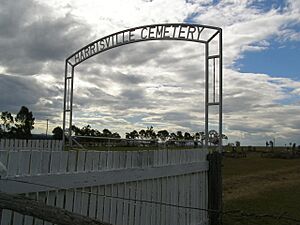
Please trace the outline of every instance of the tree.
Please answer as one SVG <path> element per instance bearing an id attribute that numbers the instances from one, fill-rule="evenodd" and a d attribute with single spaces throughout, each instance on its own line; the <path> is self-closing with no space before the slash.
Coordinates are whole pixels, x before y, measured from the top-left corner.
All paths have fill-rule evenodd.
<path id="1" fill-rule="evenodd" d="M 58 126 L 59 127 L 55 127 L 52 131 L 54 140 L 55 139 L 58 140 L 62 140 L 63 136 L 63 132 L 62 128 Z"/>
<path id="2" fill-rule="evenodd" d="M 183 131 L 177 131 L 177 140 L 182 140 L 184 138 L 182 132 Z"/>
<path id="3" fill-rule="evenodd" d="M 126 134 L 126 138 L 129 139 L 135 139 L 139 137 L 139 135 L 137 131 L 135 130 L 131 131 L 133 132 L 127 133 Z"/>
<path id="4" fill-rule="evenodd" d="M 6 111 L 7 112 L 2 112 L 1 114 L 1 118 L 2 122 L 1 127 L 4 133 L 9 132 L 11 129 L 11 124 L 15 123 L 14 122 L 13 116 L 12 116 L 10 112 Z"/>
<path id="5" fill-rule="evenodd" d="M 103 131 L 103 137 L 111 137 L 112 133 L 109 129 L 103 129 L 102 133 Z"/>
<path id="6" fill-rule="evenodd" d="M 208 134 L 208 139 L 209 143 L 214 144 L 212 145 L 217 145 L 219 142 L 219 137 L 218 132 L 214 130 L 210 130 Z"/>
<path id="7" fill-rule="evenodd" d="M 151 127 L 147 127 L 147 130 L 145 132 L 145 137 L 149 139 L 155 139 L 157 135 L 156 134 L 154 131 L 152 125 Z"/>
<path id="8" fill-rule="evenodd" d="M 73 124 L 71 128 L 72 132 L 75 132 L 73 133 L 77 136 L 81 136 L 82 134 L 81 129 L 77 127 L 74 125 Z"/>
<path id="9" fill-rule="evenodd" d="M 22 106 L 20 110 L 16 116 L 15 121 L 16 122 L 17 134 L 18 138 L 25 138 L 27 139 L 31 137 L 31 130 L 34 129 L 34 122 L 35 118 L 33 116 L 32 112 L 30 112 L 28 108 L 24 106 Z"/>
<path id="10" fill-rule="evenodd" d="M 161 130 L 157 132 L 157 137 L 163 141 L 167 141 L 166 140 L 169 136 L 169 132 L 166 130 Z"/>
<path id="11" fill-rule="evenodd" d="M 177 140 L 177 135 L 176 134 L 172 132 L 169 136 L 170 136 L 170 140 Z"/>
<path id="12" fill-rule="evenodd" d="M 91 130 L 91 126 L 89 125 L 85 125 L 87 126 L 82 127 L 81 132 L 83 136 L 91 136 L 91 132 L 92 134 Z"/>
<path id="13" fill-rule="evenodd" d="M 143 129 L 139 131 L 139 135 L 141 139 L 147 138 L 146 137 L 146 131 Z"/>
<path id="14" fill-rule="evenodd" d="M 186 132 L 184 134 L 184 139 L 187 140 L 192 140 L 192 137 L 190 133 Z"/>
<path id="15" fill-rule="evenodd" d="M 111 137 L 114 138 L 121 138 L 121 136 L 116 132 L 115 132 L 111 134 Z"/>

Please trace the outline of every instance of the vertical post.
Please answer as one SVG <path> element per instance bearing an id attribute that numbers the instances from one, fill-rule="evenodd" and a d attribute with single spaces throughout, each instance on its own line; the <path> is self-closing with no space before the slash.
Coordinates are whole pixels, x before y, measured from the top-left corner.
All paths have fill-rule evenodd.
<path id="1" fill-rule="evenodd" d="M 222 78 L 223 80 L 222 60 L 223 58 L 222 51 L 223 53 L 222 48 L 222 30 L 220 27 L 219 34 L 219 152 L 222 153 L 222 119 L 223 121 L 222 114 L 223 96 L 222 94 L 223 90 L 223 83 Z"/>
<path id="2" fill-rule="evenodd" d="M 205 148 L 208 149 L 208 110 L 209 92 L 209 57 L 208 59 L 209 53 L 209 42 L 205 43 Z"/>
<path id="3" fill-rule="evenodd" d="M 69 130 L 68 134 L 69 138 L 69 146 L 72 146 L 72 128 L 71 130 L 72 126 L 72 116 L 73 100 L 73 92 L 74 76 L 74 66 L 72 66 L 71 69 L 71 82 L 70 99 L 70 107 L 69 105 L 70 109 L 69 122 Z"/>
<path id="4" fill-rule="evenodd" d="M 46 124 L 46 138 L 48 134 L 48 127 L 49 119 L 47 119 Z"/>
<path id="5" fill-rule="evenodd" d="M 209 166 L 208 177 L 208 199 L 209 218 L 209 225 L 221 225 L 222 223 L 222 214 L 220 213 L 222 210 L 222 181 L 221 176 L 222 154 L 216 151 L 208 155 Z"/>
<path id="6" fill-rule="evenodd" d="M 65 137 L 66 121 L 66 110 L 67 94 L 67 81 L 68 67 L 68 63 L 66 59 L 65 64 L 65 76 L 64 83 L 65 81 L 64 90 L 64 97 L 63 114 L 63 149 L 65 145 Z"/>

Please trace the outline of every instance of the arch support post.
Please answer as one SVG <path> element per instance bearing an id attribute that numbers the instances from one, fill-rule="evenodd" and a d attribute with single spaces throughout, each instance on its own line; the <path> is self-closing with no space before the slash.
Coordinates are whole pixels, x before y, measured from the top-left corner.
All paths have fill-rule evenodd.
<path id="1" fill-rule="evenodd" d="M 74 67 L 71 63 L 66 60 L 65 64 L 65 68 L 64 89 L 64 96 L 63 117 L 63 143 L 65 147 L 65 145 L 67 141 L 69 142 L 69 146 L 72 146 L 72 129 L 71 131 L 72 125 L 72 118 L 73 98 L 73 94 L 74 74 Z"/>

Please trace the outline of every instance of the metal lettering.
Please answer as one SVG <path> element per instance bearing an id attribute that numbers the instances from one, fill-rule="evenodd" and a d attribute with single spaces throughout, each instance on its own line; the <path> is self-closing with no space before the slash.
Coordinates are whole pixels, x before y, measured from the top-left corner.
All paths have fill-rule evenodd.
<path id="1" fill-rule="evenodd" d="M 147 39 L 147 35 L 144 36 L 144 31 L 147 31 L 147 28 L 142 28 L 141 31 L 141 39 Z"/>
<path id="2" fill-rule="evenodd" d="M 125 43 L 129 41 L 127 39 L 125 42 L 125 34 L 126 33 L 122 32 L 122 42 Z"/>
<path id="3" fill-rule="evenodd" d="M 172 27 L 174 27 L 173 34 L 173 38 L 175 38 L 176 33 L 176 29 L 180 26 L 176 25 L 174 26 Z"/>
<path id="4" fill-rule="evenodd" d="M 129 42 L 130 42 L 135 40 L 134 35 L 134 33 L 131 33 L 135 31 L 135 29 L 133 29 L 129 31 Z"/>
<path id="5" fill-rule="evenodd" d="M 164 30 L 165 26 L 157 26 L 156 33 L 156 38 L 162 38 L 164 33 Z"/>
<path id="6" fill-rule="evenodd" d="M 194 26 L 189 26 L 188 29 L 187 34 L 187 38 L 188 40 L 191 33 L 191 39 L 194 39 L 193 34 L 195 33 L 196 29 Z M 193 31 L 190 30 L 193 28 Z"/>
<path id="7" fill-rule="evenodd" d="M 197 27 L 198 33 L 197 41 L 198 40 L 200 40 L 200 35 L 204 28 L 203 27 L 201 28 L 202 27 Z"/>
<path id="8" fill-rule="evenodd" d="M 75 53 L 74 60 L 75 58 L 75 63 L 80 62 L 79 53 L 77 53 L 76 55 Z"/>
<path id="9" fill-rule="evenodd" d="M 90 54 L 93 55 L 95 54 L 95 45 L 94 44 L 90 46 Z M 96 43 L 95 42 L 95 44 L 96 44 Z"/>
<path id="10" fill-rule="evenodd" d="M 170 29 L 171 25 L 165 25 L 164 33 L 163 38 L 170 38 L 170 32 L 169 27 Z"/>
<path id="11" fill-rule="evenodd" d="M 85 58 L 82 50 L 80 53 L 80 59 L 81 61 L 85 60 Z"/>
<path id="12" fill-rule="evenodd" d="M 184 30 L 181 29 L 184 27 L 180 26 L 179 29 L 179 31 L 178 38 L 185 39 L 186 37 L 185 36 L 181 36 L 181 34 L 185 34 Z"/>
<path id="13" fill-rule="evenodd" d="M 155 27 L 149 27 L 148 38 L 150 39 L 154 39 L 155 38 L 154 33 L 155 35 L 155 30 L 154 32 Z M 153 35 L 153 36 L 152 37 L 152 35 Z"/>
<path id="14" fill-rule="evenodd" d="M 191 24 L 190 25 L 182 24 L 162 24 L 156 25 L 144 26 L 130 29 L 119 32 L 98 40 L 95 42 L 85 47 L 73 55 L 73 59 L 76 65 L 90 57 L 99 53 L 109 48 L 113 48 L 117 46 L 122 45 L 133 42 L 138 41 L 150 39 L 152 40 L 175 39 L 189 40 L 203 42 L 201 34 L 205 27 Z"/>
<path id="15" fill-rule="evenodd" d="M 90 50 L 91 49 L 88 48 L 84 49 L 85 57 L 86 58 L 88 58 L 90 56 L 89 52 Z"/>
<path id="16" fill-rule="evenodd" d="M 105 39 L 106 47 L 108 48 L 109 47 L 109 43 L 110 43 L 111 36 L 109 36 L 109 37 Z M 108 39 L 108 40 L 107 41 L 107 39 Z"/>
<path id="17" fill-rule="evenodd" d="M 105 47 L 103 38 L 101 41 L 100 39 L 100 48 L 101 52 Z"/>

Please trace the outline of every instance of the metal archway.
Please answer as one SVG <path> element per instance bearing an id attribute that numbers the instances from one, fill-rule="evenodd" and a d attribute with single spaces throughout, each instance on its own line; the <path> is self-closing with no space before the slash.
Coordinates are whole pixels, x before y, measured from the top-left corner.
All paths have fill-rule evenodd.
<path id="1" fill-rule="evenodd" d="M 71 129 L 72 125 L 73 96 L 74 70 L 76 66 L 89 58 L 113 48 L 132 43 L 145 41 L 158 40 L 175 40 L 197 42 L 201 43 L 205 45 L 205 66 L 204 70 L 205 74 L 205 147 L 208 147 L 209 107 L 212 106 L 218 106 L 219 120 L 219 148 L 221 151 L 222 143 L 222 29 L 218 27 L 196 24 L 174 23 L 170 24 L 157 24 L 141 26 L 132 28 L 117 32 L 94 41 L 80 49 L 67 58 L 65 62 L 65 81 L 64 96 L 63 119 L 63 143 L 66 144 L 66 136 L 69 140 L 69 144 L 72 145 L 72 133 Z M 217 39 L 217 42 L 212 47 L 217 48 L 216 54 L 210 54 L 210 44 Z M 210 92 L 210 87 L 211 86 L 212 92 Z M 211 74 L 210 73 L 210 68 L 212 69 Z M 68 123 L 68 128 L 66 127 Z"/>

